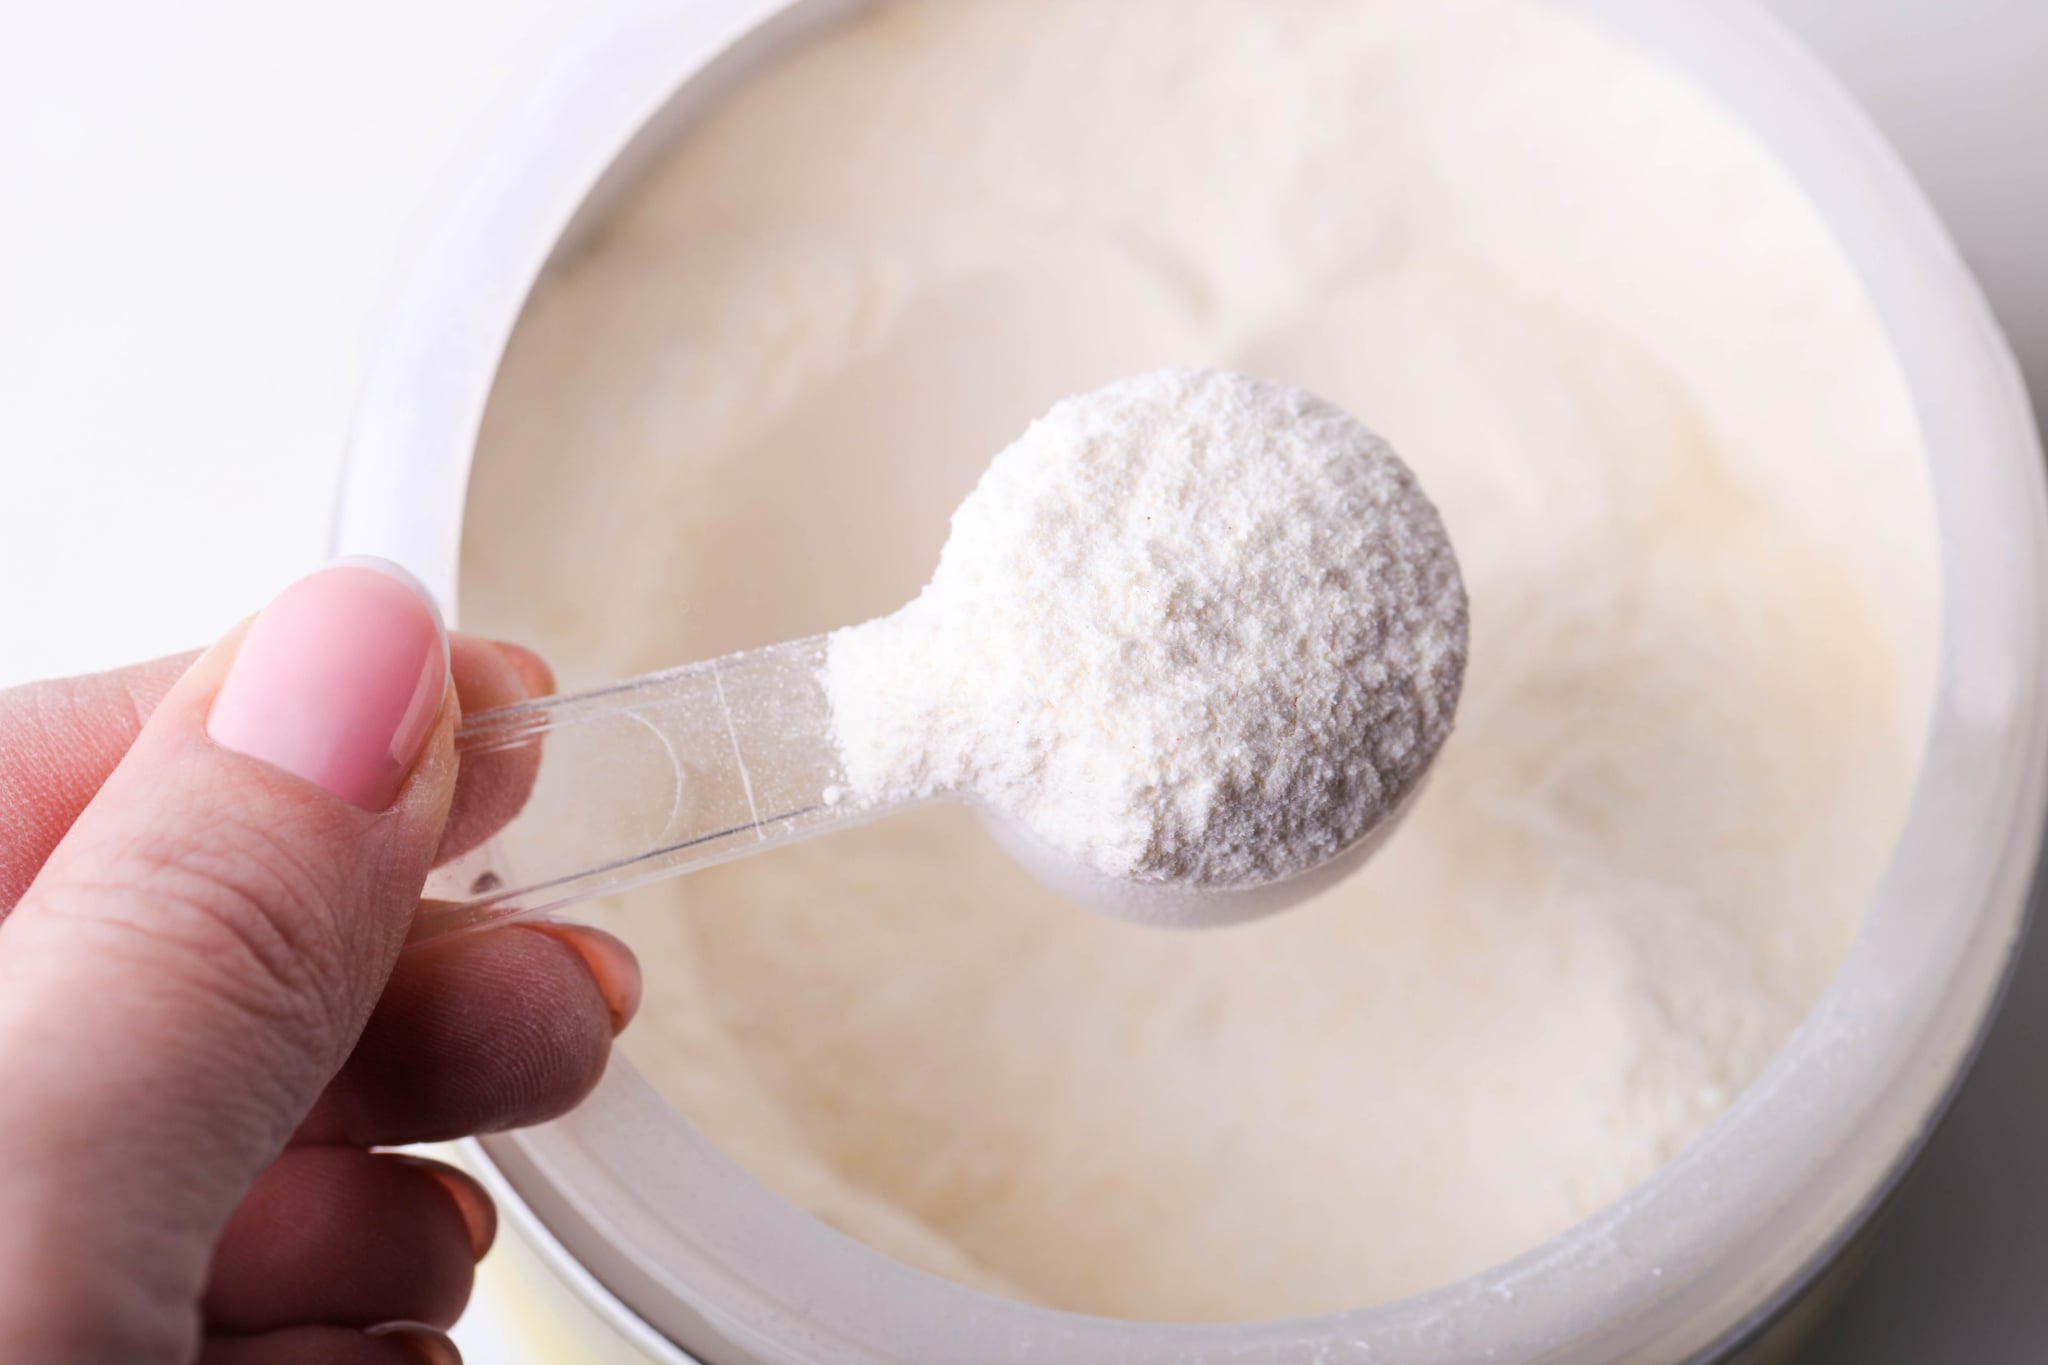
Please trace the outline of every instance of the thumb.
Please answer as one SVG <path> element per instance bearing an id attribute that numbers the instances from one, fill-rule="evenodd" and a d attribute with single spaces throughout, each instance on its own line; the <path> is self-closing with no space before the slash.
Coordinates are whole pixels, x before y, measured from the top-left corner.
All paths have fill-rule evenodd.
<path id="1" fill-rule="evenodd" d="M 447 644 L 437 613 L 419 586 L 382 561 L 349 561 L 324 569 L 289 588 L 243 631 L 200 658 L 171 690 L 0 930 L 0 1360 L 181 1359 L 192 1349 L 207 1260 L 222 1225 L 254 1176 L 273 1158 L 353 1045 L 397 956 L 446 815 L 454 772 Z"/>

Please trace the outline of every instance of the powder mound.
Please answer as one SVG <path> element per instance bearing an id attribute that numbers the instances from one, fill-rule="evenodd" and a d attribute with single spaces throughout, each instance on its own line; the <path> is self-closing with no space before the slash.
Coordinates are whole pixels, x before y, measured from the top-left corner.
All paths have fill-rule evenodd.
<path id="1" fill-rule="evenodd" d="M 955 513 L 937 569 L 918 597 L 896 613 L 830 636 L 824 673 L 847 782 L 859 799 L 910 799 L 954 790 L 973 796 L 1053 850 L 1114 878 L 1218 888 L 1258 885 L 1314 867 L 1372 828 L 1408 795 L 1450 730 L 1465 665 L 1468 609 L 1454 554 L 1436 510 L 1384 439 L 1313 394 L 1222 370 L 1170 371 L 1136 377 L 1059 403 L 999 455 Z"/>

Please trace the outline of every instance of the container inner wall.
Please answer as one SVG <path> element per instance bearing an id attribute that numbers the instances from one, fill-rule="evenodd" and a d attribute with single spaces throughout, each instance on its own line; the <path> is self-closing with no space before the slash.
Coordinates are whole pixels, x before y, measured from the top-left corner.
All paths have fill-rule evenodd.
<path id="1" fill-rule="evenodd" d="M 1224 363 L 1318 389 L 1388 433 L 1444 508 L 1474 595 L 1473 660 L 1460 727 L 1419 810 L 1364 875 L 1272 924 L 1186 938 L 1094 920 L 1045 896 L 961 815 L 938 811 L 645 891 L 603 912 L 649 959 L 649 1006 L 626 1048 L 682 1113 L 781 1193 L 896 1257 L 997 1293 L 1118 1316 L 1202 1320 L 1331 1311 L 1421 1291 L 1523 1251 L 1622 1194 L 1686 1144 L 1762 1067 L 1826 984 L 1871 898 L 1911 790 L 1934 660 L 1934 546 L 1919 440 L 1903 381 L 1857 281 L 1788 177 L 1705 98 L 1579 17 L 1520 3 L 891 5 L 787 58 L 713 116 L 538 291 L 509 352 L 479 446 L 462 567 L 467 626 L 539 644 L 572 686 L 827 628 L 886 611 L 914 592 L 985 458 L 1055 397 L 1158 364 Z"/>

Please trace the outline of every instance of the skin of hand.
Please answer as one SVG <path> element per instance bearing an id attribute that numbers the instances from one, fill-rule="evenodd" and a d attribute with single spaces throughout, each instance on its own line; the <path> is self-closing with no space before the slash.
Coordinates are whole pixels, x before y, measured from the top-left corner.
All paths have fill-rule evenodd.
<path id="1" fill-rule="evenodd" d="M 547 666 L 519 647 L 445 633 L 427 596 L 395 567 L 361 560 L 311 574 L 206 653 L 0 692 L 0 1153 L 0 1361 L 60 1365 L 447 1365 L 460 1359 L 447 1337 L 496 1228 L 490 1198 L 460 1170 L 381 1148 L 530 1124 L 565 1111 L 590 1090 L 639 998 L 638 968 L 622 943 L 592 928 L 549 924 L 509 926 L 404 948 L 429 866 L 479 843 L 522 805 L 539 762 L 532 754 L 458 768 L 452 738 L 458 715 L 550 691 Z"/>

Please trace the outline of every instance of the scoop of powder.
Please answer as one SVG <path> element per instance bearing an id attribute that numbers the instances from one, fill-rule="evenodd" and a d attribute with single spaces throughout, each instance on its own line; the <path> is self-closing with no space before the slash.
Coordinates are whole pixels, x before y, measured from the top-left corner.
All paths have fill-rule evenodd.
<path id="1" fill-rule="evenodd" d="M 1227 889 L 1269 882 L 1319 865 L 1396 810 L 1450 731 L 1466 658 L 1467 599 L 1440 516 L 1388 444 L 1346 413 L 1305 392 L 1221 370 L 1155 372 L 1060 402 L 998 456 L 956 513 L 935 574 L 918 597 L 895 614 L 832 635 L 824 674 L 843 763 L 854 796 L 904 800 L 950 791 L 971 794 L 1054 851 L 1113 878 Z"/>

